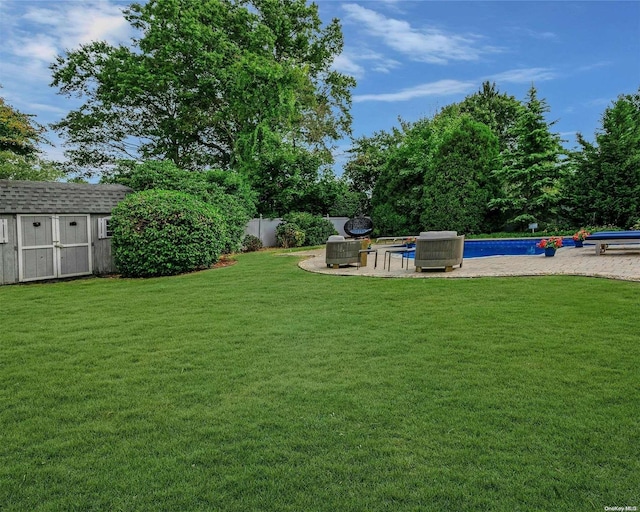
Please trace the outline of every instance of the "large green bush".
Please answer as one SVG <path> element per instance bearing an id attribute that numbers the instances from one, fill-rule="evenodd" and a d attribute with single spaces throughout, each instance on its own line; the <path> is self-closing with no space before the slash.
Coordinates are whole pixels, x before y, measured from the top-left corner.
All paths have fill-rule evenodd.
<path id="1" fill-rule="evenodd" d="M 143 277 L 172 275 L 209 267 L 217 261 L 223 249 L 223 241 L 225 237 L 225 224 L 219 211 L 214 207 L 188 194 L 176 191 L 148 190 L 129 195 L 113 210 L 111 224 L 113 232 L 112 244 L 116 266 L 123 275 L 131 277 Z"/>
<path id="2" fill-rule="evenodd" d="M 178 168 L 172 161 L 146 161 L 141 163 L 122 161 L 112 174 L 101 181 L 111 183 L 118 183 L 131 187 L 134 191 L 152 190 L 173 190 L 187 193 L 215 207 L 221 213 L 225 226 L 223 242 L 223 253 L 231 253 L 241 248 L 246 226 L 251 215 L 255 214 L 255 194 L 241 175 L 236 173 L 217 170 L 201 171 L 189 171 Z"/>
<path id="3" fill-rule="evenodd" d="M 283 223 L 291 223 L 297 226 L 304 234 L 304 239 L 300 245 L 308 246 L 321 245 L 327 242 L 328 237 L 337 233 L 332 223 L 327 219 L 319 215 L 314 215 L 303 212 L 292 212 L 283 217 Z"/>

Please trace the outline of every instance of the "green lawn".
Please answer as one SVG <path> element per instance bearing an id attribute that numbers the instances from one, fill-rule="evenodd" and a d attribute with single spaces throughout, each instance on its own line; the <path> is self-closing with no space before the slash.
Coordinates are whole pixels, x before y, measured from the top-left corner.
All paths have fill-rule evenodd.
<path id="1" fill-rule="evenodd" d="M 601 511 L 608 506 L 640 506 L 640 360 L 638 311 L 640 283 L 568 277 L 477 279 L 464 280 L 351 278 L 311 274 L 297 269 L 297 258 L 265 252 L 239 256 L 236 266 L 169 278 L 140 280 L 92 279 L 60 283 L 0 287 L 0 509 L 4 511 L 151 511 L 228 510 L 243 511 L 532 511 Z"/>

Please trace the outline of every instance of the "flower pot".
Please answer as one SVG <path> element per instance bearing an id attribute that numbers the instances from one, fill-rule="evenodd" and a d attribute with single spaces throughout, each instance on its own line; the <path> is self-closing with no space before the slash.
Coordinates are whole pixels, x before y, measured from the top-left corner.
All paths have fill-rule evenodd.
<path id="1" fill-rule="evenodd" d="M 580 248 L 583 247 L 583 241 L 581 240 L 576 240 L 575 239 L 574 244 L 576 248 Z"/>
<path id="2" fill-rule="evenodd" d="M 546 257 L 551 257 L 555 256 L 556 250 L 555 248 L 544 248 L 545 254 Z"/>

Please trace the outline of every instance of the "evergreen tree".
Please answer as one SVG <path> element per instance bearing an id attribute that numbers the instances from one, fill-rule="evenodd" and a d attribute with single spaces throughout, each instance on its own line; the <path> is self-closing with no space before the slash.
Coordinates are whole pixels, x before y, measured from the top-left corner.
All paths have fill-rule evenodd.
<path id="1" fill-rule="evenodd" d="M 554 123 L 548 123 L 545 119 L 545 115 L 550 109 L 545 100 L 537 98 L 537 91 L 533 85 L 528 92 L 523 111 L 520 113 L 513 132 L 515 136 L 516 146 L 505 159 L 505 165 L 496 173 L 503 185 L 503 197 L 492 200 L 490 206 L 499 208 L 505 215 L 508 223 L 519 229 L 526 229 L 529 223 L 544 223 L 557 219 L 558 203 L 560 199 L 560 181 L 563 171 L 563 162 L 560 158 L 564 153 L 559 135 L 551 133 L 550 128 Z"/>
<path id="2" fill-rule="evenodd" d="M 577 139 L 583 149 L 572 156 L 573 172 L 568 179 L 568 197 L 572 218 L 576 225 L 612 225 L 627 228 L 640 220 L 640 88 L 636 94 L 621 95 L 614 104 L 607 108 L 601 118 L 601 130 L 595 136 L 596 144 L 588 143 L 580 133 Z"/>

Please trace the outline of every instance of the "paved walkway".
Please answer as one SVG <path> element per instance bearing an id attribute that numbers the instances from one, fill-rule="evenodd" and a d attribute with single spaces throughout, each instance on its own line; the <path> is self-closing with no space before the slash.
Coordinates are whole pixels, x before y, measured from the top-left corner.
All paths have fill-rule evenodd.
<path id="1" fill-rule="evenodd" d="M 450 272 L 434 270 L 425 270 L 421 273 L 416 273 L 413 259 L 404 259 L 404 268 L 401 268 L 401 256 L 392 256 L 391 270 L 383 269 L 384 246 L 374 246 L 378 251 L 378 266 L 374 269 L 374 254 L 369 255 L 367 265 L 358 268 L 354 265 L 335 269 L 326 267 L 324 249 L 290 254 L 309 256 L 298 264 L 304 270 L 323 274 L 405 278 L 472 278 L 492 276 L 517 276 L 566 275 L 599 277 L 640 282 L 640 248 L 623 250 L 612 247 L 603 255 L 596 255 L 593 245 L 582 248 L 566 247 L 560 248 L 552 258 L 543 255 L 529 256 L 496 256 L 465 259 L 462 268 L 455 268 Z"/>

